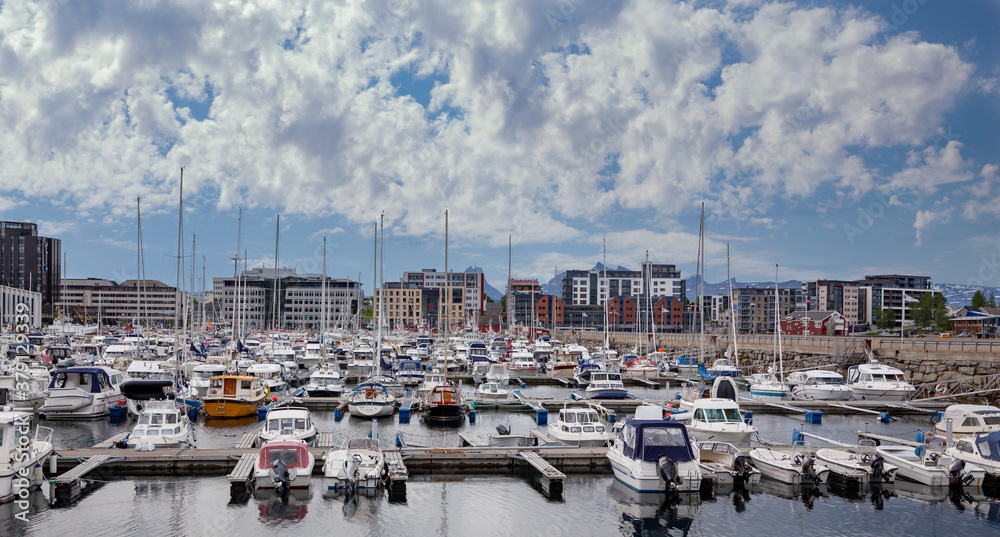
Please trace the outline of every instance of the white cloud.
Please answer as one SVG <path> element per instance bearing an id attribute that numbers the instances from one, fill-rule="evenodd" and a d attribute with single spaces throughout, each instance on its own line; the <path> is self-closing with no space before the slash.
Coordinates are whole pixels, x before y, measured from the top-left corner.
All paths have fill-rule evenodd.
<path id="1" fill-rule="evenodd" d="M 915 247 L 921 247 L 925 238 L 933 228 L 934 223 L 940 224 L 947 223 L 950 219 L 951 208 L 939 211 L 929 210 L 921 210 L 917 211 L 913 225 L 916 235 Z"/>
<path id="2" fill-rule="evenodd" d="M 917 190 L 929 193 L 935 192 L 937 188 L 943 185 L 968 181 L 974 178 L 975 174 L 970 170 L 971 164 L 961 156 L 962 143 L 952 139 L 942 148 L 931 146 L 925 148 L 921 151 L 910 151 L 907 156 L 907 167 L 891 176 L 888 186 L 893 189 L 908 189 Z"/>
<path id="3" fill-rule="evenodd" d="M 338 216 L 354 224 L 369 223 L 385 208 L 388 227 L 402 236 L 440 234 L 443 209 L 449 206 L 457 240 L 502 247 L 508 234 L 539 244 L 592 240 L 594 225 L 621 211 L 646 210 L 669 219 L 706 196 L 709 207 L 738 219 L 767 224 L 774 198 L 806 198 L 824 183 L 855 196 L 868 192 L 880 179 L 855 148 L 913 147 L 932 138 L 974 69 L 952 48 L 904 34 L 879 42 L 887 21 L 858 9 L 801 8 L 785 3 L 732 2 L 736 11 L 646 0 L 611 2 L 512 1 L 508 3 L 392 0 L 367 2 L 288 0 L 249 4 L 178 1 L 5 3 L 1 12 L 0 143 L 5 173 L 0 179 L 4 200 L 40 197 L 113 222 L 133 213 L 135 197 L 142 194 L 144 213 L 174 208 L 178 166 L 186 165 L 186 193 L 217 196 L 216 207 L 264 207 L 289 215 Z M 939 151 L 929 147 L 891 181 L 929 189 L 966 177 L 957 141 Z M 427 108 L 399 88 L 400 76 L 436 77 Z M 192 111 L 211 102 L 205 118 Z M 667 236 L 663 245 L 680 248 L 678 240 Z"/>

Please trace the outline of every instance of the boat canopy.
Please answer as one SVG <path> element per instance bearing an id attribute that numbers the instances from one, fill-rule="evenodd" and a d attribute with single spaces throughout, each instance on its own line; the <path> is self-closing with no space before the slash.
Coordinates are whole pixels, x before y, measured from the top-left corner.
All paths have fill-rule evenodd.
<path id="1" fill-rule="evenodd" d="M 680 423 L 656 420 L 640 420 L 630 419 L 624 426 L 621 432 L 624 442 L 623 454 L 627 457 L 634 459 L 640 459 L 647 462 L 656 462 L 661 455 L 665 455 L 675 462 L 684 462 L 696 459 L 684 425 Z"/>
<path id="2" fill-rule="evenodd" d="M 401 360 L 398 364 L 398 371 L 423 371 L 423 367 L 422 363 L 418 360 Z"/>
<path id="3" fill-rule="evenodd" d="M 101 368 L 74 367 L 57 371 L 53 376 L 48 388 L 82 388 L 92 393 L 100 393 L 106 389 L 110 384 L 110 378 L 107 372 Z"/>
<path id="4" fill-rule="evenodd" d="M 309 456 L 307 447 L 304 442 L 290 441 L 274 441 L 266 443 L 260 450 L 258 468 L 270 468 L 278 460 L 284 461 L 288 468 L 304 468 L 308 463 Z"/>
<path id="5" fill-rule="evenodd" d="M 125 382 L 121 386 L 122 393 L 126 398 L 139 401 L 144 401 L 161 399 L 165 399 L 174 381 L 167 379 L 158 380 L 138 379 L 134 379 Z"/>

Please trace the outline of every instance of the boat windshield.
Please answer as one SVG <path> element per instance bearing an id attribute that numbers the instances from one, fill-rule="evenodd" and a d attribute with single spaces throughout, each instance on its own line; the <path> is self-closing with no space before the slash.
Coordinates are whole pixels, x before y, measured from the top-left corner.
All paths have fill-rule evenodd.
<path id="1" fill-rule="evenodd" d="M 647 427 L 643 429 L 643 445 L 648 448 L 651 447 L 676 446 L 685 446 L 685 438 L 679 429 L 670 428 Z"/>
<path id="2" fill-rule="evenodd" d="M 268 465 L 272 467 L 276 461 L 281 460 L 285 462 L 288 467 L 298 467 L 298 450 L 294 449 L 273 449 L 268 452 Z"/>
<path id="3" fill-rule="evenodd" d="M 814 377 L 811 379 L 811 383 L 817 385 L 841 385 L 845 383 L 842 379 L 834 377 Z"/>
<path id="4" fill-rule="evenodd" d="M 734 408 L 718 409 L 707 408 L 709 409 L 699 409 L 698 413 L 704 411 L 703 418 L 704 420 L 710 422 L 742 422 L 739 410 Z"/>

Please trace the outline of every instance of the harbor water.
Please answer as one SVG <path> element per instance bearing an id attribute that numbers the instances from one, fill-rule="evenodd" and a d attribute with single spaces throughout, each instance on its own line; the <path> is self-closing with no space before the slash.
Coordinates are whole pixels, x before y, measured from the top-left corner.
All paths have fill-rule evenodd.
<path id="1" fill-rule="evenodd" d="M 895 536 L 1000 535 L 1000 502 L 976 490 L 950 491 L 902 482 L 844 497 L 824 487 L 803 490 L 764 479 L 749 491 L 720 491 L 682 499 L 679 504 L 665 502 L 662 495 L 637 495 L 615 481 L 611 475 L 567 475 L 561 500 L 548 500 L 531 475 L 501 474 L 487 475 L 413 475 L 408 482 L 405 501 L 389 501 L 385 495 L 325 498 L 321 480 L 315 479 L 310 490 L 294 492 L 286 502 L 259 492 L 244 503 L 231 503 L 228 481 L 223 477 L 106 478 L 71 507 L 49 507 L 46 490 L 33 493 L 27 522 L 13 520 L 14 504 L 0 505 L 0 536 L 99 535 L 240 535 L 374 535 L 536 535 L 550 537 L 565 535 L 748 535 L 775 536 L 876 535 Z M 794 428 L 844 442 L 856 443 L 858 429 L 912 440 L 917 431 L 931 428 L 931 420 L 920 417 L 882 424 L 872 416 L 824 415 L 822 425 L 805 425 L 801 415 L 756 414 L 753 421 L 765 439 L 789 443 Z M 457 431 L 468 431 L 486 437 L 501 423 L 520 435 L 537 426 L 530 412 L 480 411 L 474 424 L 467 421 L 460 427 L 443 429 L 426 426 L 417 414 L 409 424 L 399 424 L 395 417 L 379 421 L 378 437 L 384 449 L 394 445 L 397 432 L 413 445 L 458 446 Z M 132 426 L 111 424 L 103 421 L 47 422 L 54 430 L 55 449 L 86 448 Z M 243 433 L 258 430 L 258 421 L 206 425 L 202 416 L 196 428 L 198 447 L 233 447 Z M 337 423 L 333 411 L 312 411 L 318 430 L 335 432 L 336 442 L 367 435 L 372 421 L 346 417 Z M 570 390 L 554 387 L 529 387 L 524 392 L 531 397 L 567 398 Z M 640 397 L 662 399 L 672 394 L 663 390 L 633 389 Z"/>

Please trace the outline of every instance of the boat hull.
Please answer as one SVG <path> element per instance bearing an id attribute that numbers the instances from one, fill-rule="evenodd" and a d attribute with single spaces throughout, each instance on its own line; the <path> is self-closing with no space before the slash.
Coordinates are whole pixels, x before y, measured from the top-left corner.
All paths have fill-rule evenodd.
<path id="1" fill-rule="evenodd" d="M 226 419 L 243 418 L 252 416 L 256 416 L 258 408 L 263 404 L 263 399 L 257 401 L 251 400 L 230 399 L 224 398 L 208 398 L 203 405 L 207 416 L 214 419 Z"/>
<path id="2" fill-rule="evenodd" d="M 374 418 L 391 416 L 395 410 L 395 406 L 394 402 L 371 402 L 366 401 L 362 402 L 352 402 L 348 404 L 348 409 L 352 416 L 364 418 Z"/>
<path id="3" fill-rule="evenodd" d="M 616 457 L 617 453 L 609 452 L 608 457 L 611 463 L 615 479 L 633 491 L 641 493 L 656 493 L 663 494 L 666 490 L 666 484 L 660 476 L 655 464 L 642 461 L 635 461 L 622 457 Z M 700 490 L 702 476 L 696 462 L 689 463 L 682 463 L 684 466 L 678 468 L 682 476 L 682 480 L 677 489 L 677 493 L 696 492 Z"/>
<path id="4" fill-rule="evenodd" d="M 457 425 L 463 423 L 465 416 L 464 407 L 452 404 L 431 404 L 424 410 L 424 419 L 429 423 L 444 425 Z"/>
<path id="5" fill-rule="evenodd" d="M 836 390 L 824 389 L 817 387 L 798 387 L 792 390 L 792 394 L 794 398 L 802 400 L 821 401 L 847 401 L 852 399 L 852 393 L 850 389 L 842 389 Z"/>
<path id="6" fill-rule="evenodd" d="M 852 398 L 856 400 L 896 401 L 899 402 L 908 400 L 914 392 L 912 389 L 886 389 L 874 388 L 852 387 Z"/>
<path id="7" fill-rule="evenodd" d="M 323 388 L 321 389 L 307 389 L 306 392 L 309 397 L 341 397 L 343 394 L 344 388 L 335 389 L 327 388 Z"/>

